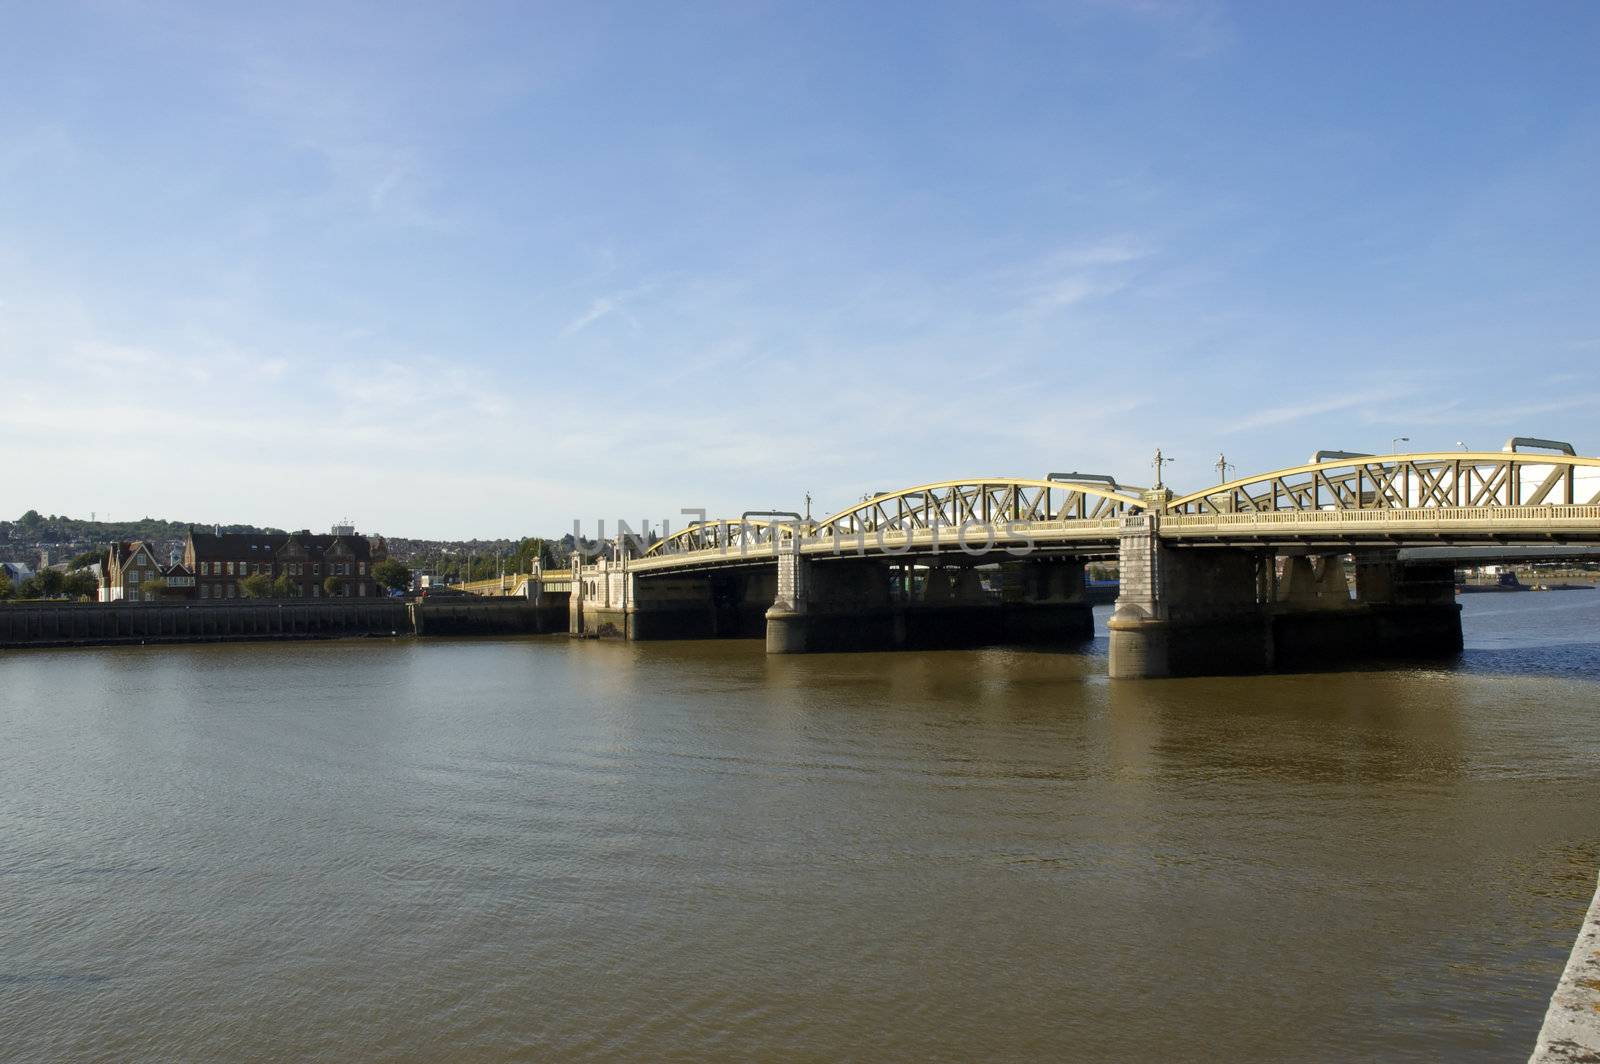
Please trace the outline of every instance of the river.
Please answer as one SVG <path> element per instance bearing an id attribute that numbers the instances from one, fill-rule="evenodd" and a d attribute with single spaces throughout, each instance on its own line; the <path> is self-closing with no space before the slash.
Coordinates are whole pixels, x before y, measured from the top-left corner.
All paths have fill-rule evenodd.
<path id="1" fill-rule="evenodd" d="M 1600 867 L 1600 592 L 1463 596 L 1468 652 L 1451 666 L 1219 679 L 1109 682 L 1103 637 L 1080 653 L 992 651 L 766 657 L 759 641 L 617 645 L 563 639 L 397 640 L 0 653 L 0 1055 L 16 1060 L 932 1060 L 1506 1061 L 1529 1052 Z"/>

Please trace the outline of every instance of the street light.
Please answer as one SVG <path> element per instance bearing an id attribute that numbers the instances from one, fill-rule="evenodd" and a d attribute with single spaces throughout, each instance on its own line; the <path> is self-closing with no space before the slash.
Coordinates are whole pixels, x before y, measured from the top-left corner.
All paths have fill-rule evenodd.
<path id="1" fill-rule="evenodd" d="M 1469 449 L 1466 443 L 1462 441 L 1456 441 L 1456 445 L 1463 451 L 1468 451 Z"/>
<path id="2" fill-rule="evenodd" d="M 1391 453 L 1393 454 L 1398 452 L 1398 442 L 1410 442 L 1410 437 L 1400 437 L 1392 438 L 1391 443 L 1392 448 Z"/>
<path id="3" fill-rule="evenodd" d="M 1165 457 L 1159 447 L 1151 464 L 1156 472 L 1156 479 L 1154 487 L 1159 490 L 1163 488 L 1163 472 L 1165 466 L 1177 460 L 1173 458 Z"/>

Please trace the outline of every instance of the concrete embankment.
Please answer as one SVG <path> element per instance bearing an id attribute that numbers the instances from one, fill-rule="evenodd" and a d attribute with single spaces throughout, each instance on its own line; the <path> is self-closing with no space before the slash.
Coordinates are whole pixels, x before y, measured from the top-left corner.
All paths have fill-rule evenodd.
<path id="1" fill-rule="evenodd" d="M 565 605 L 536 604 L 524 599 L 476 600 L 408 604 L 397 600 L 369 599 L 298 602 L 179 603 L 41 603 L 0 607 L 0 648 L 11 648 L 336 638 L 366 636 L 516 634 L 565 630 Z"/>
<path id="2" fill-rule="evenodd" d="M 1600 889 L 1597 889 L 1560 981 L 1552 997 L 1530 1064 L 1571 1064 L 1600 1062 Z"/>

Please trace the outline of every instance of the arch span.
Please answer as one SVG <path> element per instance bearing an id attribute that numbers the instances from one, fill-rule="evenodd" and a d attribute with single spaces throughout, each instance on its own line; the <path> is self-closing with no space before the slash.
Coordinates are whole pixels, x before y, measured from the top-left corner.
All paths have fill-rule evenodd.
<path id="1" fill-rule="evenodd" d="M 811 538 L 849 536 L 883 531 L 912 532 L 940 527 L 953 528 L 970 523 L 988 525 L 1119 518 L 1143 508 L 1142 499 L 1107 486 L 1078 482 L 1006 477 L 992 477 L 949 480 L 881 493 L 818 521 L 808 534 Z"/>
<path id="2" fill-rule="evenodd" d="M 652 544 L 645 552 L 645 558 L 655 558 L 709 550 L 728 551 L 771 546 L 774 521 L 754 518 L 743 519 L 735 518 L 711 520 L 693 523 L 683 529 Z"/>
<path id="3" fill-rule="evenodd" d="M 1566 505 L 1600 505 L 1600 457 L 1503 452 L 1434 452 L 1392 455 L 1348 456 L 1258 474 L 1197 491 L 1168 502 L 1167 512 L 1186 515 L 1302 511 L 1461 509 Z"/>

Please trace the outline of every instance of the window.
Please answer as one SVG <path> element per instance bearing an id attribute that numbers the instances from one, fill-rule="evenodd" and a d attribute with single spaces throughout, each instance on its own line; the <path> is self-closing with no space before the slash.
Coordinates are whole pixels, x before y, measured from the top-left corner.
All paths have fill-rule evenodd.
<path id="1" fill-rule="evenodd" d="M 234 567 L 235 563 L 230 561 L 226 563 L 226 571 L 227 575 L 234 575 Z"/>
<path id="2" fill-rule="evenodd" d="M 366 575 L 366 562 L 358 562 L 358 575 Z"/>
<path id="3" fill-rule="evenodd" d="M 131 585 L 138 584 L 140 580 L 140 571 L 137 569 L 130 569 L 127 575 L 127 582 Z"/>
<path id="4" fill-rule="evenodd" d="M 235 597 L 235 586 L 231 584 L 226 585 L 227 591 L 227 598 L 231 599 Z"/>
<path id="5" fill-rule="evenodd" d="M 313 563 L 313 576 L 321 576 L 321 563 Z"/>
<path id="6" fill-rule="evenodd" d="M 200 588 L 200 598 L 205 599 L 209 598 L 209 591 L 210 589 L 208 585 L 202 585 Z"/>

